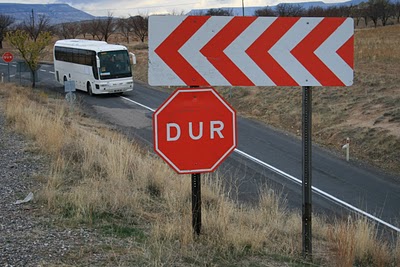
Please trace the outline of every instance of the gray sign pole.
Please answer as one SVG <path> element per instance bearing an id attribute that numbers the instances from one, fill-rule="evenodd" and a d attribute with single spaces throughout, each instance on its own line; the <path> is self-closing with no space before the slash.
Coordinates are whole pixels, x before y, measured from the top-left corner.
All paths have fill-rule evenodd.
<path id="1" fill-rule="evenodd" d="M 200 235 L 201 229 L 201 183 L 200 179 L 201 175 L 200 173 L 195 173 L 191 175 L 192 181 L 192 222 L 193 230 L 195 234 Z"/>
<path id="2" fill-rule="evenodd" d="M 10 64 L 8 61 L 8 82 L 10 82 Z"/>
<path id="3" fill-rule="evenodd" d="M 199 173 L 194 173 L 191 175 L 192 191 L 192 222 L 193 232 L 198 235 L 200 235 L 201 231 L 201 220 L 202 222 L 201 215 L 201 174 Z M 197 88 L 200 86 L 190 86 L 190 88 Z"/>
<path id="4" fill-rule="evenodd" d="M 302 196 L 303 201 L 302 206 L 302 230 L 303 258 L 311 258 L 312 256 L 312 194 L 312 137 L 312 87 L 308 86 L 304 86 L 302 89 L 303 102 L 302 113 L 303 118 L 302 119 L 302 142 L 303 154 L 302 161 L 303 165 Z"/>

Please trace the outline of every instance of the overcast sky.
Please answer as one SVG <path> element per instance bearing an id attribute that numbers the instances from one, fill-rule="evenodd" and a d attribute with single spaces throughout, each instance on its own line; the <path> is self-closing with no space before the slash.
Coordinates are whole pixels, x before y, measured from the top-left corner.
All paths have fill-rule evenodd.
<path id="1" fill-rule="evenodd" d="M 166 0 L 162 1 L 158 0 L 50 0 L 46 1 L 34 0 L 26 1 L 28 0 L 0 0 L 0 3 L 46 4 L 53 3 L 64 3 L 93 15 L 98 16 L 106 16 L 110 13 L 116 17 L 127 17 L 130 15 L 136 15 L 140 14 L 147 15 L 165 13 L 172 13 L 177 14 L 186 13 L 193 9 L 206 9 L 224 7 L 242 7 L 242 0 Z M 244 6 L 271 6 L 286 2 L 294 3 L 295 2 L 305 2 L 308 0 L 244 0 Z M 344 2 L 347 0 L 325 0 L 326 3 Z"/>

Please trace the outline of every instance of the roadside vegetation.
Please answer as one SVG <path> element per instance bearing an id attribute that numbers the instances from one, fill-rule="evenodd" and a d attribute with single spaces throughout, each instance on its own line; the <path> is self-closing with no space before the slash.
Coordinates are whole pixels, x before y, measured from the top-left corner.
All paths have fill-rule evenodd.
<path id="1" fill-rule="evenodd" d="M 203 232 L 199 237 L 193 235 L 191 225 L 191 197 L 190 180 L 176 174 L 160 159 L 109 127 L 89 118 L 79 109 L 70 110 L 61 97 L 54 94 L 2 83 L 0 88 L 2 111 L 5 115 L 10 129 L 23 134 L 34 142 L 30 149 L 34 152 L 48 155 L 51 172 L 41 175 L 43 186 L 38 189 L 39 202 L 56 216 L 58 223 L 72 227 L 82 224 L 89 225 L 106 235 L 126 239 L 128 246 L 99 247 L 99 251 L 110 254 L 110 261 L 106 265 L 169 266 L 282 266 L 302 265 L 301 246 L 301 214 L 287 209 L 283 195 L 268 188 L 261 189 L 259 202 L 251 206 L 240 204 L 229 198 L 230 188 L 224 188 L 224 178 L 217 173 L 202 176 Z M 313 265 L 334 266 L 398 266 L 400 262 L 400 241 L 394 236 L 389 240 L 379 235 L 376 226 L 363 218 L 351 217 L 330 224 L 316 214 L 313 219 Z M 80 263 L 73 251 L 62 260 L 66 263 Z M 84 258 L 90 255 L 80 255 Z"/>

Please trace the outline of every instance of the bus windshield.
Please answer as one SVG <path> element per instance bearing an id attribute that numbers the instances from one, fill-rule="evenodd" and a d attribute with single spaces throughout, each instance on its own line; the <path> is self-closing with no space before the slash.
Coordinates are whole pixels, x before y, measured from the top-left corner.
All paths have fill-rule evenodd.
<path id="1" fill-rule="evenodd" d="M 132 76 L 129 56 L 127 50 L 122 50 L 120 51 L 115 51 L 99 52 L 98 54 L 100 61 L 100 78 L 103 80 L 108 79 L 119 78 L 130 77 Z"/>

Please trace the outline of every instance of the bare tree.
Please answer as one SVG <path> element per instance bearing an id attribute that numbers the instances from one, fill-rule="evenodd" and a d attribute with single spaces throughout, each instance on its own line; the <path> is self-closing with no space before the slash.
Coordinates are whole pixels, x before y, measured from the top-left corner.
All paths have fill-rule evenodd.
<path id="1" fill-rule="evenodd" d="M 362 17 L 363 17 L 366 28 L 368 25 L 369 18 L 368 11 L 368 5 L 369 7 L 368 3 L 364 2 L 363 2 L 358 5 L 358 10 L 359 8 Z"/>
<path id="2" fill-rule="evenodd" d="M 0 49 L 4 48 L 3 47 L 3 43 L 4 37 L 7 32 L 8 31 L 10 26 L 15 22 L 15 20 L 12 16 L 0 14 Z"/>
<path id="3" fill-rule="evenodd" d="M 396 19 L 397 17 L 397 23 L 400 23 L 400 2 L 396 2 L 393 7 L 394 9 L 394 15 Z"/>
<path id="4" fill-rule="evenodd" d="M 394 10 L 393 5 L 392 5 L 390 0 L 379 0 L 379 4 L 378 5 L 380 16 L 379 15 L 382 25 L 385 26 L 386 26 L 388 19 L 394 14 Z"/>
<path id="5" fill-rule="evenodd" d="M 232 9 L 223 9 L 220 8 L 216 9 L 209 9 L 206 13 L 205 15 L 210 16 L 232 16 L 233 14 L 233 13 Z"/>
<path id="6" fill-rule="evenodd" d="M 338 7 L 339 13 L 339 17 L 351 17 L 352 13 L 353 6 L 351 5 L 349 6 L 340 6 Z"/>
<path id="7" fill-rule="evenodd" d="M 108 13 L 108 14 L 107 18 L 99 20 L 99 24 L 98 33 L 99 40 L 103 40 L 103 39 L 107 42 L 111 34 L 113 34 L 115 31 L 115 20 L 112 13 Z"/>
<path id="8" fill-rule="evenodd" d="M 267 17 L 271 17 L 276 16 L 274 11 L 268 6 L 265 7 L 257 10 L 256 10 L 254 14 L 256 16 Z"/>
<path id="9" fill-rule="evenodd" d="M 370 3 L 367 9 L 367 14 L 369 18 L 373 21 L 375 27 L 377 27 L 378 19 L 379 19 L 379 15 L 378 8 L 377 10 L 372 2 L 371 5 Z M 373 1 L 368 1 L 371 2 Z"/>
<path id="10" fill-rule="evenodd" d="M 77 37 L 81 32 L 81 28 L 79 23 L 62 23 L 57 31 L 57 34 L 61 37 L 65 39 L 73 39 Z"/>
<path id="11" fill-rule="evenodd" d="M 91 30 L 90 31 L 91 27 L 92 21 L 83 21 L 85 22 L 80 22 L 81 35 L 82 34 L 83 34 L 83 38 L 86 39 L 86 35 L 89 34 L 90 34 Z"/>
<path id="12" fill-rule="evenodd" d="M 44 15 L 36 15 L 32 9 L 32 13 L 30 17 L 22 22 L 22 24 L 17 27 L 28 33 L 31 39 L 35 42 L 40 34 L 40 33 L 45 32 L 53 32 L 53 26 L 51 26 L 49 17 L 48 17 Z"/>
<path id="13" fill-rule="evenodd" d="M 340 9 L 338 8 L 340 7 L 334 6 L 329 6 L 325 11 L 325 16 L 328 17 L 341 17 L 342 15 L 342 13 Z"/>
<path id="14" fill-rule="evenodd" d="M 129 39 L 130 33 L 132 32 L 132 28 L 129 24 L 129 20 L 124 18 L 120 18 L 122 19 L 118 19 L 116 25 L 117 23 L 117 28 L 119 33 L 124 37 L 125 37 L 127 43 L 129 43 L 130 40 Z"/>
<path id="15" fill-rule="evenodd" d="M 326 10 L 324 8 L 317 6 L 310 6 L 305 12 L 304 16 L 311 17 L 324 17 L 326 14 Z"/>
<path id="16" fill-rule="evenodd" d="M 205 13 L 207 13 L 203 10 L 194 10 L 196 11 L 192 11 L 191 14 L 195 16 L 205 16 Z"/>
<path id="17" fill-rule="evenodd" d="M 360 22 L 363 15 L 362 12 L 362 10 L 359 5 L 355 5 L 357 6 L 352 6 L 351 11 L 351 16 L 356 22 L 356 26 L 358 26 Z"/>
<path id="18" fill-rule="evenodd" d="M 374 22 L 374 26 L 377 27 L 378 20 L 381 20 L 383 26 L 385 26 L 387 22 L 391 15 L 392 10 L 392 6 L 390 4 L 390 0 L 369 0 L 368 3 L 367 13 L 369 17 Z"/>
<path id="19" fill-rule="evenodd" d="M 303 16 L 305 12 L 304 8 L 300 5 L 299 4 L 295 4 L 281 3 L 283 4 L 278 4 L 276 8 L 277 15 L 283 17 L 298 17 Z"/>
<path id="20" fill-rule="evenodd" d="M 133 33 L 142 41 L 140 42 L 144 42 L 146 37 L 148 36 L 148 16 L 144 16 L 138 15 L 136 16 L 130 17 L 128 21 Z"/>
<path id="21" fill-rule="evenodd" d="M 93 20 L 88 22 L 87 25 L 86 32 L 91 35 L 92 35 L 92 39 L 99 38 L 97 39 L 102 40 L 98 37 L 99 35 L 100 21 L 99 19 L 95 19 Z"/>

